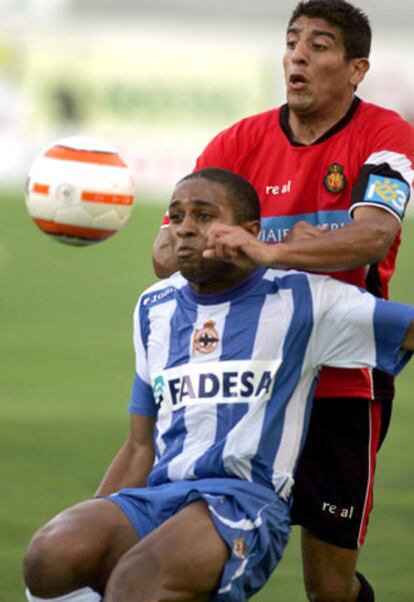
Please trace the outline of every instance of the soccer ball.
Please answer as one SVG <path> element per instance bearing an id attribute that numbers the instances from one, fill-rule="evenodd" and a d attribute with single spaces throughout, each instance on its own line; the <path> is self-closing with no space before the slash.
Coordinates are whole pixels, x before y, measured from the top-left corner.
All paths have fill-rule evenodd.
<path id="1" fill-rule="evenodd" d="M 74 136 L 57 141 L 35 158 L 29 173 L 26 194 L 26 203 L 29 214 L 40 229 L 57 240 L 70 245 L 85 246 L 105 240 L 116 233 L 125 225 L 132 211 L 134 200 L 134 183 L 129 169 L 113 146 L 101 140 L 82 136 Z"/>

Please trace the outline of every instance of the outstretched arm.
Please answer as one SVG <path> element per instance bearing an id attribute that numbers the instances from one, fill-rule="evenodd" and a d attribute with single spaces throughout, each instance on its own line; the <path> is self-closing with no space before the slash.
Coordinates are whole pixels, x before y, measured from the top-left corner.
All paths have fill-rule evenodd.
<path id="1" fill-rule="evenodd" d="M 356 268 L 382 260 L 395 239 L 400 227 L 399 223 L 395 217 L 384 210 L 374 207 L 360 207 L 355 210 L 353 223 L 335 231 L 322 231 L 320 236 L 312 236 L 306 231 L 290 236 L 286 242 L 270 245 L 259 241 L 239 227 L 214 225 L 211 229 L 208 244 L 209 249 L 203 254 L 206 258 L 226 260 L 245 265 L 249 261 L 252 265 L 282 268 L 292 268 L 316 271 L 337 271 Z"/>
<path id="2" fill-rule="evenodd" d="M 131 415 L 131 425 L 129 435 L 126 441 L 110 465 L 95 495 L 104 496 L 126 487 L 142 487 L 146 485 L 147 478 L 152 468 L 154 460 L 154 444 L 153 437 L 155 418 L 144 416 Z"/>

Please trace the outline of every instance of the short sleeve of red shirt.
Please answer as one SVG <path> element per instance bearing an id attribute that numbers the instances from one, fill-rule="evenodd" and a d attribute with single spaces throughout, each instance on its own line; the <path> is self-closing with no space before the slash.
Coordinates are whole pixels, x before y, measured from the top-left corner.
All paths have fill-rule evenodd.
<path id="1" fill-rule="evenodd" d="M 352 192 L 350 214 L 359 206 L 376 206 L 387 211 L 395 216 L 398 221 L 402 221 L 410 198 L 414 175 L 413 167 L 414 161 L 414 128 L 400 117 L 397 113 L 364 103 L 359 120 L 361 141 L 366 147 L 366 157 Z"/>

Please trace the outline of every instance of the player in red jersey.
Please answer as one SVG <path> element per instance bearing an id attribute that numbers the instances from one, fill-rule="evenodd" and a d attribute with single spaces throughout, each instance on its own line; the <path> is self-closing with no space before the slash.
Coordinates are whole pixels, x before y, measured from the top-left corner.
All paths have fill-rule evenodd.
<path id="1" fill-rule="evenodd" d="M 311 0 L 297 5 L 289 22 L 284 62 L 287 96 L 287 105 L 243 120 L 218 135 L 206 148 L 197 161 L 196 168 L 219 167 L 235 171 L 252 182 L 259 193 L 262 207 L 262 229 L 259 241 L 239 237 L 239 231 L 217 230 L 215 234 L 223 243 L 223 256 L 229 260 L 243 252 L 243 245 L 255 246 L 257 263 L 329 272 L 341 279 L 367 288 L 378 296 L 387 297 L 389 280 L 395 268 L 395 259 L 400 240 L 400 227 L 410 195 L 413 179 L 414 131 L 398 114 L 361 101 L 354 93 L 368 71 L 371 34 L 368 19 L 362 12 L 343 0 Z M 297 472 L 292 520 L 302 526 L 302 548 L 306 589 L 311 602 L 373 602 L 373 588 L 356 569 L 358 551 L 363 542 L 372 505 L 373 479 L 376 453 L 387 431 L 394 383 L 382 374 L 360 370 L 348 371 L 331 368 L 323 371 L 317 390 L 310 431 Z M 174 270 L 165 233 L 162 229 L 154 245 L 154 268 L 162 278 Z"/>

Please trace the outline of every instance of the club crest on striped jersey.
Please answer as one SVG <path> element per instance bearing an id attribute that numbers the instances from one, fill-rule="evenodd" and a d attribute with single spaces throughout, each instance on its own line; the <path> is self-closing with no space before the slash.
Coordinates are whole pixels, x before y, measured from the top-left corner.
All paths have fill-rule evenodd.
<path id="1" fill-rule="evenodd" d="M 219 336 L 217 331 L 215 327 L 216 325 L 213 320 L 206 321 L 201 329 L 196 329 L 193 336 L 193 352 L 204 354 L 209 354 L 215 351 L 218 345 L 219 341 Z"/>
<path id="2" fill-rule="evenodd" d="M 328 172 L 324 179 L 324 184 L 326 189 L 330 192 L 334 194 L 338 194 L 345 188 L 346 182 L 346 178 L 343 172 L 343 166 L 338 163 L 332 163 L 328 168 Z"/>

